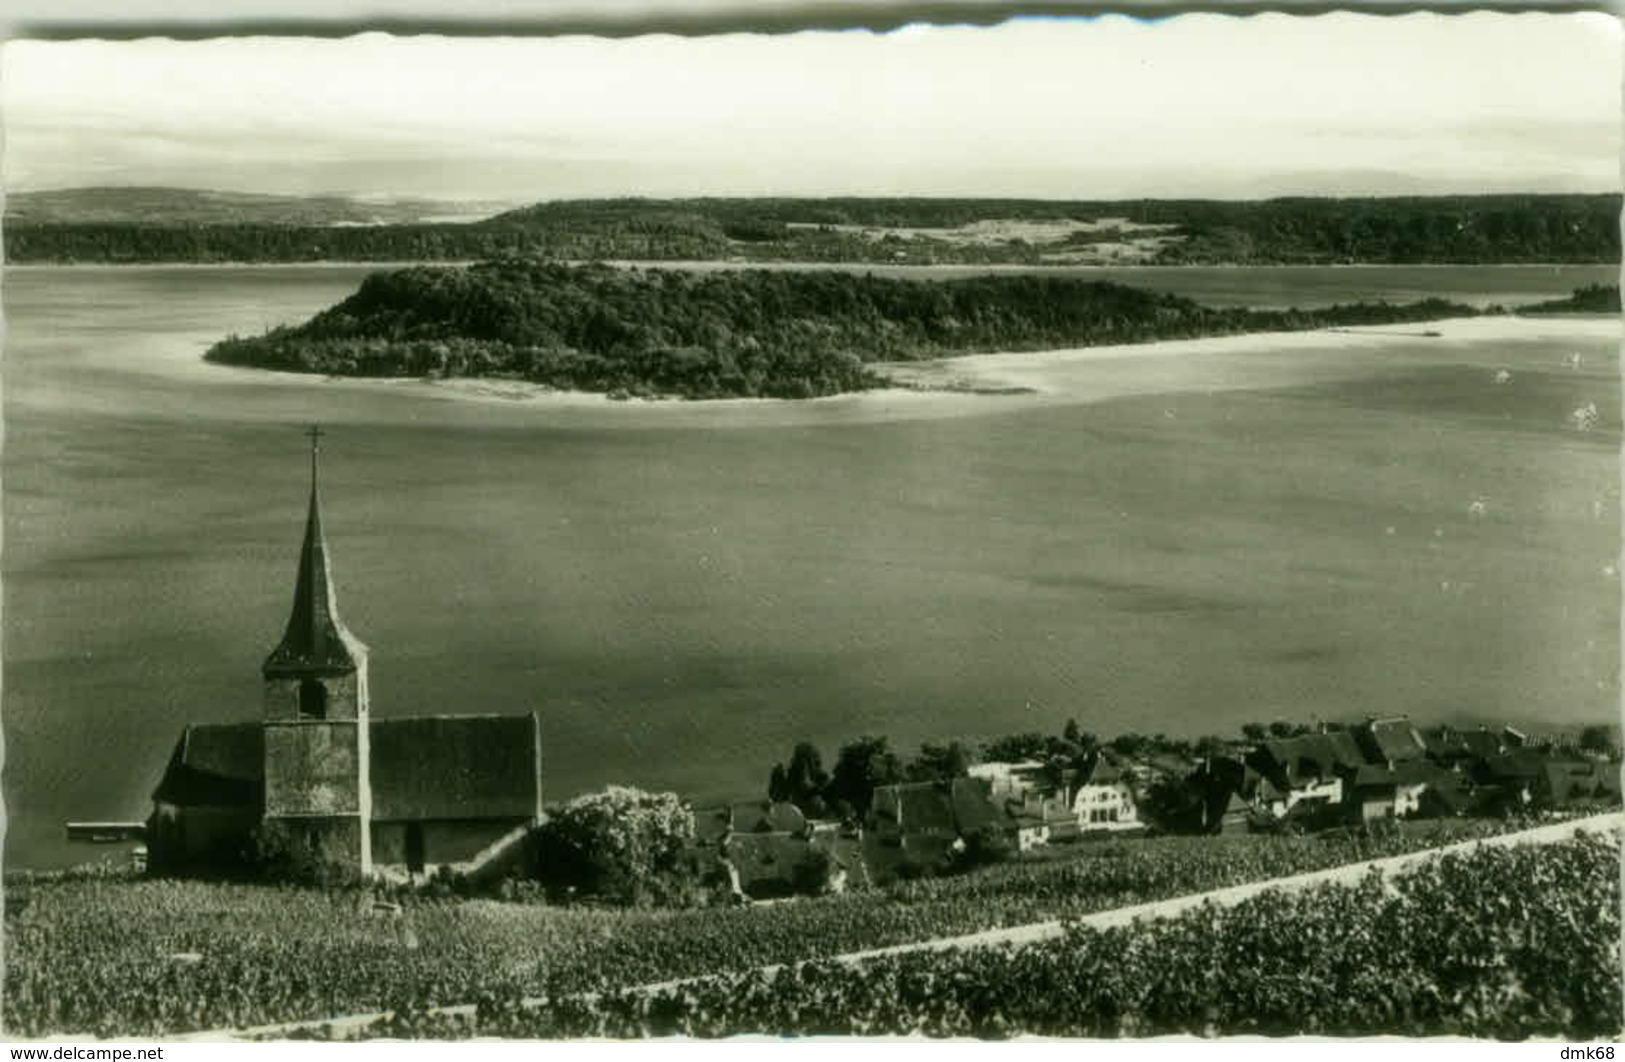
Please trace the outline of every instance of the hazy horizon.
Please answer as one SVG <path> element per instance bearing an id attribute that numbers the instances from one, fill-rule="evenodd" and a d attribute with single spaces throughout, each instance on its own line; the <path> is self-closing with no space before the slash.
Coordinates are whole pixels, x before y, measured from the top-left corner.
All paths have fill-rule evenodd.
<path id="1" fill-rule="evenodd" d="M 862 31 L 699 37 L 440 38 L 365 34 L 349 38 L 8 42 L 0 69 L 6 131 L 5 182 L 10 193 L 119 185 L 270 194 L 529 202 L 591 198 L 890 196 L 1119 200 L 1130 199 L 1615 192 L 1620 188 L 1620 23 L 1606 14 L 1469 14 L 1465 15 L 1181 16 L 1156 22 L 1120 17 L 1015 20 L 995 27 L 916 26 L 885 34 Z"/>

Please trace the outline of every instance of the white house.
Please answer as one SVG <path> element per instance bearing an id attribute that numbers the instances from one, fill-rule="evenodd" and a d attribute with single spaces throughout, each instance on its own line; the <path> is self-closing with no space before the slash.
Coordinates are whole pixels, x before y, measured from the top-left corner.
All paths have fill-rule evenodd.
<path id="1" fill-rule="evenodd" d="M 1072 810 L 1080 829 L 1087 831 L 1140 829 L 1137 802 L 1127 769 L 1104 751 L 1098 752 L 1078 780 L 1072 798 Z"/>

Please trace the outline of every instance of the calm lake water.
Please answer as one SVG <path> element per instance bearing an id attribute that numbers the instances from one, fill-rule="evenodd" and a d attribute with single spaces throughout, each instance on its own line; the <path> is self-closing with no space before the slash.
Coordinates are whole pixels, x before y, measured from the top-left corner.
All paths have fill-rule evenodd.
<path id="1" fill-rule="evenodd" d="M 375 713 L 542 712 L 548 799 L 619 781 L 709 798 L 754 793 L 793 742 L 885 733 L 906 750 L 927 739 L 1058 728 L 1071 716 L 1095 731 L 1229 732 L 1247 720 L 1408 712 L 1420 717 L 1575 723 L 1612 718 L 1618 699 L 1618 339 L 1562 324 L 1496 341 L 1394 339 L 1393 346 L 1205 355 L 1200 365 L 1161 358 L 1154 393 L 1097 402 L 1083 389 L 1050 396 L 857 396 L 813 403 L 664 404 L 472 402 L 420 383 L 335 382 L 206 366 L 198 358 L 214 338 L 301 319 L 353 290 L 366 267 L 10 269 L 5 276 L 4 714 L 8 865 L 52 865 L 88 856 L 60 840 L 64 820 L 139 818 L 183 722 L 255 718 L 260 665 L 286 620 L 306 496 L 305 423 L 323 422 L 326 525 L 345 619 L 371 647 Z M 1297 304 L 1433 294 L 1483 303 L 1558 296 L 1613 271 L 1586 269 L 1155 271 L 1162 286 L 1209 300 Z M 1565 420 L 1589 401 L 1599 412 L 1589 433 Z"/>

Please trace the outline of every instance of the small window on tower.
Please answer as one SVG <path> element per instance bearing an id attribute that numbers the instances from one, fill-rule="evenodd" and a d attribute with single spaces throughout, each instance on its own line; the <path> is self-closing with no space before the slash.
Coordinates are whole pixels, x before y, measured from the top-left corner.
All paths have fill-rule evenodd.
<path id="1" fill-rule="evenodd" d="M 327 692 L 323 684 L 313 678 L 306 678 L 301 683 L 298 694 L 299 702 L 299 714 L 301 718 L 314 719 L 325 719 L 327 712 Z"/>

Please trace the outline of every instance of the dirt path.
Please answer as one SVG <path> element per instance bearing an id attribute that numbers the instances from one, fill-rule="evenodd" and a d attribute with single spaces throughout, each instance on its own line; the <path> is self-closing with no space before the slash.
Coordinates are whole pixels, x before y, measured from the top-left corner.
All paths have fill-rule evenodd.
<path id="1" fill-rule="evenodd" d="M 1300 890 L 1327 883 L 1352 884 L 1376 869 L 1386 874 L 1399 873 L 1446 853 L 1467 851 L 1482 845 L 1500 847 L 1522 844 L 1547 844 L 1565 840 L 1582 830 L 1596 832 L 1625 828 L 1625 813 L 1613 812 L 1389 857 L 1187 895 L 1070 918 L 1065 923 L 1104 928 L 1129 924 L 1137 920 L 1173 917 L 1206 904 L 1228 907 L 1270 889 Z M 806 960 L 858 964 L 880 957 L 910 952 L 996 946 L 1022 946 L 1062 936 L 1063 921 L 1052 920 Z M 390 1015 L 385 1011 L 320 1020 L 289 1022 L 232 1030 L 214 1030 L 173 1037 L 172 1042 L 193 1042 L 276 1037 L 326 1026 L 334 1038 L 353 1036 Z M 707 978 L 708 974 L 637 986 L 636 991 L 655 993 Z M 474 1003 L 433 1008 L 434 1014 L 450 1017 L 473 1017 Z M 539 1007 L 548 1002 L 544 996 L 525 999 L 526 1007 Z M 762 972 L 774 973 L 793 963 L 761 967 Z"/>

